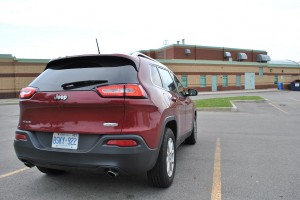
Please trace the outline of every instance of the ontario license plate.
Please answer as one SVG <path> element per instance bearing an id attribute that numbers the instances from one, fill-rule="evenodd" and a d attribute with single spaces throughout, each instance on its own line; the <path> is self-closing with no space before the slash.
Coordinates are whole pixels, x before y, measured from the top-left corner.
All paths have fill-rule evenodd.
<path id="1" fill-rule="evenodd" d="M 53 133 L 52 144 L 52 148 L 70 149 L 76 149 L 78 148 L 79 134 L 75 134 L 61 133 Z"/>

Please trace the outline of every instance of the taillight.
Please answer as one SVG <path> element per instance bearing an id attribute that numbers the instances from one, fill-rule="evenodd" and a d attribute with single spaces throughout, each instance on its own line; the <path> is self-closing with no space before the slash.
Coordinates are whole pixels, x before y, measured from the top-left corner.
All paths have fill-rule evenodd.
<path id="1" fill-rule="evenodd" d="M 124 85 L 108 85 L 110 86 L 105 86 L 97 88 L 97 90 L 100 94 L 101 96 L 106 97 L 123 97 L 124 95 Z"/>
<path id="2" fill-rule="evenodd" d="M 127 84 L 125 85 L 113 85 L 105 86 L 97 88 L 97 90 L 103 98 L 104 97 L 127 97 L 142 98 L 146 98 L 147 96 L 145 92 L 141 86 L 140 85 L 132 84 Z"/>
<path id="3" fill-rule="evenodd" d="M 140 85 L 128 84 L 129 85 L 125 85 L 125 96 L 128 97 L 146 97 L 146 93 L 145 92 Z"/>
<path id="4" fill-rule="evenodd" d="M 134 140 L 109 140 L 105 143 L 108 145 L 123 147 L 134 147 L 138 145 L 136 141 Z"/>
<path id="5" fill-rule="evenodd" d="M 26 141 L 27 140 L 27 136 L 24 134 L 15 134 L 15 139 L 18 140 Z"/>
<path id="6" fill-rule="evenodd" d="M 22 99 L 27 99 L 31 98 L 36 92 L 38 90 L 35 88 L 29 87 L 25 87 L 27 88 L 23 88 L 20 93 L 19 98 Z"/>

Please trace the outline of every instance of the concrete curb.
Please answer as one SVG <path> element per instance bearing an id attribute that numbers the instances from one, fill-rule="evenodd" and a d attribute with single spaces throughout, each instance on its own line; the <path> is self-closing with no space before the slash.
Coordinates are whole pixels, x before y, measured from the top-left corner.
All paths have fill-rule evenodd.
<path id="1" fill-rule="evenodd" d="M 207 111 L 222 112 L 232 112 L 232 108 L 230 107 L 215 107 L 213 108 L 198 108 L 195 110 L 200 111 Z"/>
<path id="2" fill-rule="evenodd" d="M 19 104 L 19 99 L 0 99 L 0 105 L 14 105 Z"/>
<path id="3" fill-rule="evenodd" d="M 260 100 L 233 100 L 230 102 L 243 103 L 263 103 L 267 101 L 266 99 L 262 99 Z"/>
<path id="4" fill-rule="evenodd" d="M 206 108 L 198 108 L 195 110 L 200 111 L 204 111 L 221 112 L 239 112 L 239 110 L 235 104 L 236 103 L 263 103 L 267 101 L 266 99 L 261 99 L 263 100 L 234 100 L 230 101 L 230 102 L 232 106 L 233 107 L 222 107 Z"/>
<path id="5" fill-rule="evenodd" d="M 232 105 L 231 112 L 238 112 L 239 111 L 237 107 L 234 103 L 234 101 L 230 101 L 231 105 Z"/>
<path id="6" fill-rule="evenodd" d="M 276 88 L 271 88 L 273 89 L 264 89 L 248 90 L 233 90 L 225 91 L 209 92 L 198 92 L 198 95 L 213 95 L 230 94 L 240 94 L 255 93 L 272 92 L 279 92 L 281 91 Z"/>

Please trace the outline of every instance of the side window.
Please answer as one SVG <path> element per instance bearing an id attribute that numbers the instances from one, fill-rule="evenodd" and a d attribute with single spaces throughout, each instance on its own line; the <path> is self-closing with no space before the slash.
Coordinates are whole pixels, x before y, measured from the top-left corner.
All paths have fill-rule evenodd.
<path id="1" fill-rule="evenodd" d="M 206 87 L 206 75 L 200 75 L 200 87 Z"/>
<path id="2" fill-rule="evenodd" d="M 236 75 L 236 86 L 241 86 L 241 75 Z"/>
<path id="3" fill-rule="evenodd" d="M 276 84 L 277 86 L 278 82 L 278 75 L 274 75 L 274 84 Z"/>
<path id="4" fill-rule="evenodd" d="M 164 87 L 166 90 L 171 91 L 177 93 L 176 85 L 175 84 L 169 72 L 163 69 L 159 68 L 158 68 L 160 75 L 161 75 Z"/>
<path id="5" fill-rule="evenodd" d="M 152 82 L 156 85 L 160 87 L 163 87 L 161 79 L 158 71 L 156 66 L 151 66 L 151 76 Z"/>
<path id="6" fill-rule="evenodd" d="M 222 80 L 222 85 L 223 87 L 227 87 L 228 85 L 228 75 L 223 75 Z"/>
<path id="7" fill-rule="evenodd" d="M 179 94 L 183 96 L 185 96 L 185 89 L 181 83 L 177 78 L 177 77 L 172 74 L 171 75 L 175 82 L 177 86 Z"/>
<path id="8" fill-rule="evenodd" d="M 259 67 L 259 76 L 262 77 L 263 77 L 263 67 Z"/>

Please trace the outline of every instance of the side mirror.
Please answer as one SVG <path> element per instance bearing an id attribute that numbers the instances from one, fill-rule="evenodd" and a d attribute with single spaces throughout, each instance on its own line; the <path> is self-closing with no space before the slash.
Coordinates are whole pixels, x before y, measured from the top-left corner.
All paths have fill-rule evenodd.
<path id="1" fill-rule="evenodd" d="M 198 91 L 194 89 L 188 89 L 187 97 L 188 96 L 197 96 L 198 95 Z"/>

